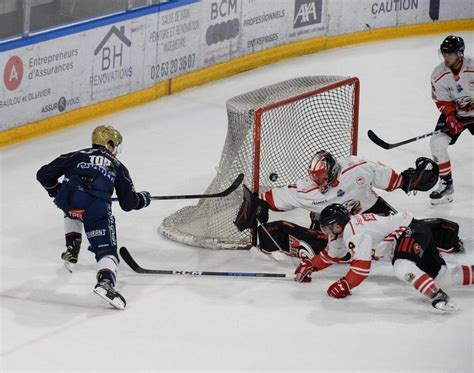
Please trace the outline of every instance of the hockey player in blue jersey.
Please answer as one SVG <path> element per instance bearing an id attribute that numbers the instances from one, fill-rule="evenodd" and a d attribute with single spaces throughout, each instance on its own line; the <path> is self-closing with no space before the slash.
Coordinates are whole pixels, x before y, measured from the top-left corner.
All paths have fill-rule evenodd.
<path id="1" fill-rule="evenodd" d="M 147 207 L 151 200 L 150 193 L 145 191 L 137 193 L 127 169 L 117 158 L 122 142 L 122 137 L 118 130 L 109 125 L 103 125 L 94 129 L 92 136 L 92 147 L 61 155 L 50 163 L 41 167 L 37 174 L 37 179 L 46 190 L 57 206 L 64 212 L 66 245 L 66 250 L 61 256 L 67 268 L 72 271 L 73 264 L 77 263 L 81 242 L 82 224 L 90 245 L 89 250 L 94 253 L 97 263 L 97 283 L 93 291 L 118 309 L 125 309 L 126 301 L 115 289 L 118 261 L 115 219 L 111 207 L 111 196 L 115 189 L 121 208 L 126 211 L 137 210 Z M 63 181 L 58 180 L 64 175 Z"/>

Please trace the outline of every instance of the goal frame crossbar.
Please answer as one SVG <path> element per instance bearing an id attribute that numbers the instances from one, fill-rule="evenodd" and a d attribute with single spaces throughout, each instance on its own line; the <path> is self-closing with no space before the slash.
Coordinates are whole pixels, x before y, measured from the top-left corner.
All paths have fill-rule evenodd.
<path id="1" fill-rule="evenodd" d="M 255 123 L 253 135 L 254 145 L 254 162 L 252 192 L 259 193 L 260 161 L 261 132 L 262 122 L 262 117 L 264 113 L 271 110 L 305 98 L 341 87 L 347 85 L 354 84 L 354 101 L 355 101 L 353 117 L 352 146 L 352 154 L 356 156 L 358 143 L 357 141 L 359 110 L 360 82 L 357 77 L 352 77 L 335 83 L 329 84 L 323 87 L 300 94 L 290 98 L 279 101 L 256 110 L 255 115 Z"/>

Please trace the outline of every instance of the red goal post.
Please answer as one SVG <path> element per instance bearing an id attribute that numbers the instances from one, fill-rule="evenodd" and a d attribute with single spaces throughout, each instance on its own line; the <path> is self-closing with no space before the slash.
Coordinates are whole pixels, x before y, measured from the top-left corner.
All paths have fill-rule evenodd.
<path id="1" fill-rule="evenodd" d="M 287 185 L 306 175 L 308 162 L 317 151 L 322 149 L 330 151 L 338 158 L 357 153 L 358 118 L 359 114 L 359 80 L 355 77 L 325 76 L 295 78 L 258 89 L 232 98 L 227 101 L 228 129 L 225 143 L 218 169 L 218 173 L 205 193 L 214 193 L 224 189 L 242 172 L 245 176 L 244 183 L 256 193 L 262 193 L 269 189 Z M 241 202 L 241 190 L 240 189 L 225 198 L 201 199 L 196 206 L 188 206 L 167 217 L 159 228 L 159 232 L 169 239 L 194 246 L 216 249 L 250 248 L 254 242 L 254 233 L 250 230 L 239 232 L 233 224 Z"/>

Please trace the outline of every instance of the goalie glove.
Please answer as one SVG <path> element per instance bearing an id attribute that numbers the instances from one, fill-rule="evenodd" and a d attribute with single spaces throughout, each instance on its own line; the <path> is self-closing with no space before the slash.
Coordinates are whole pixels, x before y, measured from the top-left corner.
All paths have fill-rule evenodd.
<path id="1" fill-rule="evenodd" d="M 235 221 L 234 220 L 234 224 L 241 232 L 247 229 L 252 228 L 256 228 L 257 224 L 257 220 L 261 223 L 266 223 L 268 220 L 268 211 L 269 207 L 268 203 L 260 199 L 256 196 L 244 185 L 243 188 L 243 201 L 240 208 Z"/>
<path id="2" fill-rule="evenodd" d="M 428 158 L 424 157 L 419 157 L 415 162 L 415 168 L 409 168 L 401 173 L 403 180 L 401 188 L 407 194 L 412 191 L 427 191 L 434 187 L 438 181 L 439 175 L 439 170 L 438 166 L 435 162 Z"/>

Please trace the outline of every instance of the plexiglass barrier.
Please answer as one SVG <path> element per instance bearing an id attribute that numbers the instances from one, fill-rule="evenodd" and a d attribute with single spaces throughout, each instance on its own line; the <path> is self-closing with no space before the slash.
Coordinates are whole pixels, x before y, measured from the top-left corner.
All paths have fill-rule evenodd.
<path id="1" fill-rule="evenodd" d="M 36 33 L 87 21 L 109 15 L 124 12 L 135 9 L 173 1 L 171 0 L 0 0 L 0 43 L 9 40 L 23 37 Z"/>

